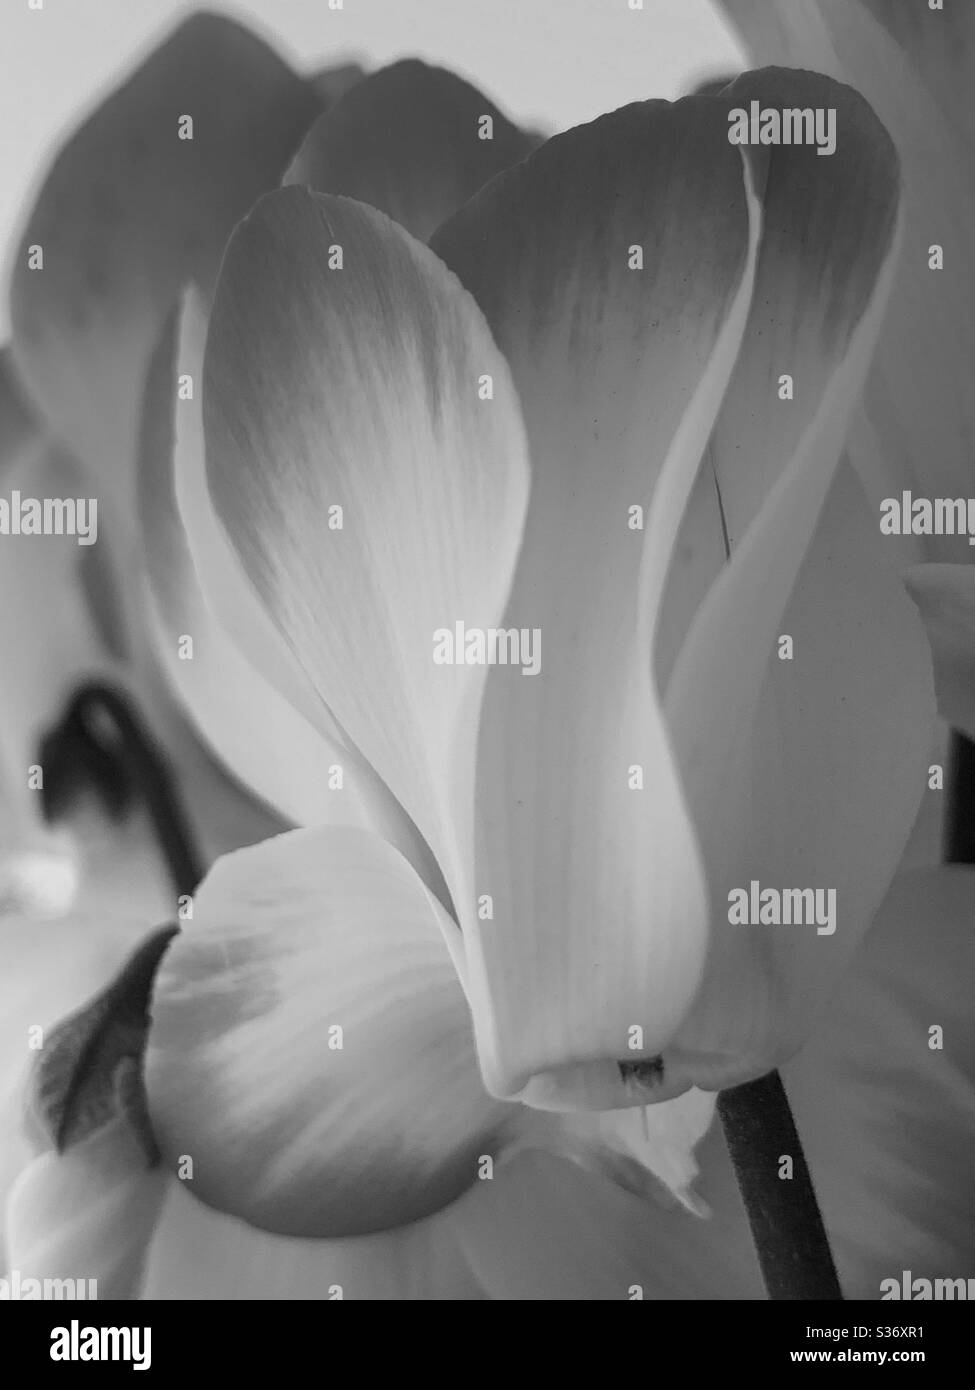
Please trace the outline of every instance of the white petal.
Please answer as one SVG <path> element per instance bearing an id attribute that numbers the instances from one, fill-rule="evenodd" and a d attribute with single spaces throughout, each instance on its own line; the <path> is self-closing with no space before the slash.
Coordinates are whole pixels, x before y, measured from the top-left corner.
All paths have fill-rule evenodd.
<path id="1" fill-rule="evenodd" d="M 124 1123 L 115 1121 L 64 1153 L 44 1153 L 22 1173 L 10 1192 L 7 1205 L 7 1239 L 10 1267 L 19 1271 L 22 1278 L 95 1280 L 99 1300 L 138 1298 L 144 1259 L 166 1186 L 163 1171 L 146 1169 L 143 1150 Z"/>
<path id="2" fill-rule="evenodd" d="M 432 848 L 453 896 L 468 899 L 474 741 L 484 667 L 436 664 L 436 633 L 459 620 L 486 629 L 500 618 L 517 552 L 528 489 L 528 470 L 519 405 L 506 367 L 473 301 L 432 254 L 382 215 L 360 204 L 289 188 L 265 198 L 235 233 L 223 266 L 207 342 L 204 408 L 208 475 L 215 508 L 246 571 L 317 695 L 316 725 L 328 736 L 337 728 L 382 778 Z M 479 377 L 493 378 L 494 399 L 479 400 Z"/>
<path id="3" fill-rule="evenodd" d="M 194 919 L 170 947 L 156 977 L 146 1071 L 152 1120 L 169 1169 L 178 1175 L 184 1155 L 193 1159 L 189 1190 L 211 1205 L 281 1235 L 358 1235 L 410 1222 L 445 1205 L 476 1180 L 479 1156 L 497 1153 L 519 1111 L 490 1101 L 479 1082 L 466 1003 L 441 934 L 457 930 L 397 850 L 365 831 L 337 829 L 292 832 L 219 861 L 196 896 Z"/>
<path id="4" fill-rule="evenodd" d="M 445 1218 L 437 1216 L 395 1231 L 353 1238 L 321 1240 L 274 1235 L 202 1206 L 187 1193 L 186 1185 L 172 1182 L 148 1258 L 144 1297 L 154 1300 L 299 1300 L 303 1301 L 478 1300 L 485 1296 L 473 1277 Z"/>
<path id="5" fill-rule="evenodd" d="M 618 1063 L 652 1058 L 680 1021 L 697 984 L 706 947 L 707 907 L 703 869 L 647 659 L 679 523 L 732 368 L 747 314 L 758 226 L 738 152 L 729 145 L 723 112 L 704 99 L 634 105 L 556 138 L 486 187 L 432 241 L 476 297 L 510 363 L 524 405 L 533 465 L 532 497 L 504 627 L 536 630 L 541 660 L 537 675 L 497 665 L 488 676 L 478 747 L 476 881 L 458 910 L 466 936 L 469 984 L 484 1075 L 492 1092 L 543 1106 L 617 1108 L 646 1101 L 627 1087 Z M 493 916 L 481 921 L 476 895 L 491 895 Z M 646 516 L 643 531 L 627 526 L 634 506 Z M 634 245 L 643 252 L 643 269 L 630 269 Z"/>
<path id="6" fill-rule="evenodd" d="M 313 726 L 304 712 L 319 704 L 305 676 L 266 614 L 215 516 L 206 481 L 202 413 L 203 355 L 208 321 L 200 296 L 191 289 L 184 297 L 177 338 L 171 320 L 150 363 L 141 436 L 139 505 L 150 590 L 150 619 L 156 624 L 156 650 L 168 679 L 209 745 L 234 774 L 290 821 L 305 825 L 342 824 L 373 828 L 403 850 L 434 890 L 446 896 L 436 865 L 405 813 L 337 729 L 329 734 Z M 186 378 L 192 383 L 192 397 L 183 400 Z"/>

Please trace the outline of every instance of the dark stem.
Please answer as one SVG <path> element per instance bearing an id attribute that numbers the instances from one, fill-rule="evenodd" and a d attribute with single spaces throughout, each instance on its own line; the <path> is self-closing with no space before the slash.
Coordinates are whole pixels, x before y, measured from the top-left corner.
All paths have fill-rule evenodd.
<path id="1" fill-rule="evenodd" d="M 204 873 L 188 819 L 163 754 L 147 730 L 130 699 L 119 690 L 95 682 L 77 689 L 59 726 L 46 739 L 41 753 L 42 763 L 56 771 L 55 785 L 47 804 L 48 815 L 55 820 L 74 791 L 72 780 L 79 770 L 91 779 L 112 813 L 119 816 L 134 793 L 146 806 L 177 895 L 192 895 Z"/>
<path id="2" fill-rule="evenodd" d="M 975 864 L 975 744 L 959 731 L 952 731 L 949 747 L 947 801 L 944 831 L 944 858 L 946 863 Z"/>
<path id="3" fill-rule="evenodd" d="M 778 1072 L 771 1072 L 758 1080 L 721 1092 L 717 1105 L 767 1291 L 770 1300 L 841 1300 L 843 1296 L 812 1183 L 786 1094 Z M 786 1156 L 792 1159 L 792 1178 L 779 1178 L 780 1160 Z"/>

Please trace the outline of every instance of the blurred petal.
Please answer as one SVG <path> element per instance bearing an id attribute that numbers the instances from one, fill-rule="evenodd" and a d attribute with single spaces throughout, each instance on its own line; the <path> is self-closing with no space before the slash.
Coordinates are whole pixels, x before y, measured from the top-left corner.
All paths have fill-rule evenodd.
<path id="1" fill-rule="evenodd" d="M 715 96 L 734 81 L 738 73 L 726 73 L 702 79 L 689 91 L 688 95 L 701 96 Z"/>
<path id="2" fill-rule="evenodd" d="M 156 930 L 140 943 L 106 985 L 41 1039 L 27 1087 L 26 1124 L 33 1140 L 50 1149 L 29 1165 L 13 1185 L 7 1204 L 7 1238 L 12 1269 L 31 1279 L 73 1277 L 96 1282 L 82 1297 L 127 1298 L 136 1296 L 144 1256 L 162 1195 L 165 1176 L 152 1170 L 159 1156 L 149 1124 L 140 1064 L 148 1025 L 147 1000 L 156 968 L 176 928 Z"/>
<path id="3" fill-rule="evenodd" d="M 5 897 L 0 914 L 0 1226 L 8 1187 L 33 1156 L 23 1124 L 23 1095 L 29 1064 L 37 1059 L 37 1040 L 50 1034 L 51 1027 L 104 988 L 139 941 L 156 923 L 176 916 L 175 896 L 152 830 L 144 814 L 134 814 L 122 825 L 111 823 L 87 804 L 56 837 L 47 832 L 41 847 L 48 853 L 35 855 L 31 862 L 30 898 L 22 892 L 20 904 Z M 240 800 L 227 797 L 197 748 L 180 748 L 183 787 L 190 786 L 193 809 L 205 823 L 202 843 L 208 855 L 236 847 L 255 829 L 242 812 Z M 63 873 L 66 865 L 73 871 L 71 904 L 60 903 L 56 913 L 39 911 L 62 890 L 49 882 L 50 873 Z M 14 856 L 12 863 L 19 866 L 25 856 Z"/>
<path id="4" fill-rule="evenodd" d="M 763 1074 L 793 1052 L 810 1028 L 821 998 L 843 972 L 881 902 L 903 852 L 926 783 L 934 708 L 929 656 L 919 618 L 894 569 L 858 484 L 848 467 L 839 470 L 780 627 L 794 642 L 794 660 L 780 661 L 772 645 L 751 728 L 737 737 L 723 769 L 713 749 L 708 764 L 715 777 L 708 809 L 715 817 L 707 843 L 716 920 L 705 978 L 694 1006 L 665 1057 L 672 1073 L 714 1090 Z M 764 887 L 835 889 L 835 933 L 820 932 L 815 925 L 745 926 L 728 922 L 729 891 L 757 880 Z"/>
<path id="5" fill-rule="evenodd" d="M 722 1195 L 729 1197 L 730 1214 L 704 1220 L 678 1208 L 665 1210 L 652 1201 L 642 1200 L 563 1158 L 534 1153 L 513 1158 L 451 1210 L 448 1218 L 475 1277 L 489 1298 L 504 1300 L 613 1300 L 704 1299 L 762 1297 L 761 1284 L 743 1220 L 733 1206 L 734 1194 L 722 1176 Z"/>
<path id="6" fill-rule="evenodd" d="M 136 671 L 120 643 L 117 573 L 125 573 L 125 597 L 145 630 L 141 575 L 119 566 L 118 531 L 104 513 L 105 496 L 99 497 L 97 541 L 81 546 L 74 535 L 6 535 L 0 545 L 0 644 L 16 656 L 0 670 L 0 821 L 0 910 L 33 913 L 55 898 L 52 876 L 37 884 L 38 854 L 54 860 L 48 867 L 55 874 L 60 851 L 43 819 L 42 804 L 65 770 L 46 765 L 44 791 L 28 787 L 28 768 L 41 763 L 44 738 L 61 722 L 67 702 L 80 683 L 101 680 L 135 695 L 146 724 L 174 772 L 207 862 L 216 855 L 282 828 L 270 813 L 256 806 L 205 754 L 162 690 L 155 664 Z M 91 497 L 92 474 L 52 441 L 24 403 L 8 352 L 0 363 L 0 472 L 5 486 L 26 498 Z M 83 847 L 83 859 L 96 852 L 100 864 L 117 853 L 116 879 L 133 870 L 125 891 L 136 894 L 123 908 L 128 911 L 156 888 L 161 872 L 154 844 L 142 821 L 126 827 L 128 850 L 120 850 L 120 826 L 95 823 L 90 815 L 82 828 L 74 816 L 70 828 L 102 843 Z M 176 907 L 167 893 L 158 916 L 172 916 Z M 147 857 L 153 869 L 146 879 Z"/>
<path id="7" fill-rule="evenodd" d="M 932 766 L 948 767 L 952 757 L 952 733 L 945 721 L 939 717 L 931 730 L 926 778 L 920 807 L 906 847 L 898 868 L 898 872 L 939 865 L 945 862 L 946 831 L 950 810 L 943 786 L 936 779 L 932 785 L 931 770 Z M 936 696 L 937 694 L 937 670 L 934 671 Z"/>
<path id="8" fill-rule="evenodd" d="M 953 726 L 975 739 L 975 569 L 967 565 L 923 564 L 908 568 L 904 575 L 905 583 L 921 614 L 932 650 L 939 714 Z"/>
<path id="9" fill-rule="evenodd" d="M 719 1150 L 716 1175 L 709 1175 L 709 1195 L 720 1198 L 718 1215 L 703 1220 L 677 1208 L 667 1209 L 623 1191 L 613 1182 L 562 1158 L 534 1151 L 507 1160 L 442 1213 L 395 1232 L 346 1240 L 314 1241 L 273 1236 L 192 1204 L 184 1192 L 172 1192 L 158 1227 L 148 1266 L 147 1298 L 446 1300 L 507 1299 L 762 1298 L 759 1273 L 719 1132 L 707 1144 Z"/>
<path id="10" fill-rule="evenodd" d="M 157 976 L 146 1066 L 152 1121 L 170 1172 L 184 1155 L 193 1157 L 191 1191 L 209 1204 L 276 1233 L 309 1236 L 358 1234 L 407 1223 L 446 1205 L 476 1179 L 479 1156 L 493 1154 L 519 1111 L 489 1101 L 478 1076 L 466 1003 L 437 926 L 444 913 L 396 849 L 361 830 L 295 831 L 219 861 L 196 896 L 194 921 L 170 949 Z"/>
<path id="11" fill-rule="evenodd" d="M 971 391 L 969 364 L 975 357 L 975 270 L 968 252 L 975 215 L 975 120 L 971 99 L 972 54 L 975 49 L 975 6 L 950 2 L 938 12 L 917 0 L 722 0 L 723 7 L 757 58 L 817 69 L 853 84 L 869 102 L 894 139 L 903 165 L 904 229 L 893 292 L 849 450 L 873 505 L 905 488 L 927 497 L 970 496 L 975 452 L 975 397 Z M 955 559 L 957 542 L 934 536 L 887 540 L 905 560 Z M 929 269 L 930 247 L 943 247 L 944 270 Z"/>
<path id="12" fill-rule="evenodd" d="M 503 610 L 520 537 L 528 487 L 528 464 L 519 406 L 509 374 L 474 303 L 435 257 L 394 223 L 364 205 L 290 188 L 266 197 L 233 236 L 222 271 L 208 335 L 204 405 L 208 475 L 214 506 L 252 582 L 318 695 L 316 726 L 329 736 L 337 727 L 383 779 L 430 845 L 456 899 L 474 901 L 469 873 L 475 731 L 484 667 L 435 664 L 436 631 L 461 621 L 487 629 Z M 479 400 L 478 380 L 493 378 L 494 399 Z M 344 268 L 331 267 L 337 246 L 344 252 Z"/>
<path id="13" fill-rule="evenodd" d="M 139 507 L 149 588 L 149 615 L 156 632 L 156 651 L 167 678 L 210 747 L 233 773 L 291 821 L 301 824 L 349 824 L 375 829 L 404 852 L 435 892 L 445 893 L 433 860 L 408 818 L 353 748 L 345 747 L 338 733 L 330 739 L 312 725 L 300 710 L 314 705 L 315 694 L 256 597 L 213 511 L 206 482 L 202 414 L 203 357 L 207 323 L 200 297 L 191 291 L 184 297 L 181 316 L 168 322 L 150 365 L 140 439 Z M 190 399 L 176 384 L 193 382 Z"/>
<path id="14" fill-rule="evenodd" d="M 504 626 L 538 630 L 542 664 L 534 676 L 498 666 L 489 670 L 478 746 L 476 894 L 493 898 L 493 917 L 479 921 L 474 893 L 457 904 L 466 937 L 468 983 L 486 1082 L 495 1095 L 516 1094 L 541 1106 L 617 1108 L 647 1102 L 649 1088 L 630 1084 L 621 1064 L 651 1059 L 675 1029 L 696 986 L 706 945 L 707 909 L 703 871 L 647 660 L 675 535 L 734 360 L 747 313 L 758 228 L 722 109 L 703 99 L 634 105 L 551 140 L 522 164 L 493 181 L 435 236 L 433 245 L 474 294 L 509 361 L 524 406 L 533 466 L 531 505 Z M 627 528 L 635 505 L 647 510 L 644 532 Z M 643 250 L 643 270 L 629 269 L 634 243 Z M 642 770 L 644 790 L 630 789 L 634 765 Z"/>
<path id="15" fill-rule="evenodd" d="M 366 77 L 313 125 L 284 181 L 323 192 L 348 196 L 376 207 L 401 224 L 417 239 L 427 241 L 434 230 L 496 173 L 526 157 L 536 142 L 516 128 L 481 92 L 450 72 L 413 59 L 400 61 Z"/>
<path id="16" fill-rule="evenodd" d="M 27 1077 L 58 1021 L 77 1010 L 112 980 L 159 911 L 157 869 L 131 830 L 118 834 L 108 854 L 91 842 L 83 842 L 78 895 L 69 916 L 49 922 L 0 915 L 0 1228 L 3 1224 L 8 1187 L 32 1159 L 23 1109 Z M 3 1267 L 3 1233 L 0 1229 L 0 1263 Z"/>
<path id="17" fill-rule="evenodd" d="M 43 838 L 42 815 L 43 792 L 30 787 L 30 767 L 39 765 L 41 736 L 59 716 L 65 699 L 78 682 L 94 677 L 118 677 L 122 668 L 107 643 L 82 581 L 83 566 L 92 552 L 109 543 L 100 534 L 97 545 L 80 545 L 78 535 L 10 534 L 0 536 L 0 648 L 6 655 L 0 670 L 0 853 L 31 846 L 33 836 Z M 8 506 L 15 491 L 25 499 L 72 499 L 91 496 L 91 481 L 72 457 L 45 437 L 36 424 L 20 413 L 15 385 L 8 379 L 13 391 L 0 402 L 0 429 L 10 449 L 0 454 L 0 475 Z"/>
<path id="18" fill-rule="evenodd" d="M 0 1115 L 0 1217 L 5 1209 L 7 1190 L 19 1172 L 27 1166 L 32 1155 L 23 1123 L 23 1091 L 30 1065 L 37 1057 L 36 1040 L 61 1018 L 77 1009 L 110 978 L 126 958 L 144 924 L 138 921 L 131 926 L 115 915 L 104 898 L 87 888 L 92 875 L 85 876 L 86 895 L 68 920 L 45 922 L 0 918 Z"/>
<path id="19" fill-rule="evenodd" d="M 975 1141 L 975 1021 L 971 1007 L 971 983 L 975 973 L 975 869 L 952 867 L 908 873 L 897 878 L 835 1002 L 826 1010 L 811 1041 L 782 1072 L 815 1183 L 846 1298 L 879 1298 L 884 1277 L 900 1280 L 904 1269 L 921 1278 L 971 1278 L 975 1267 L 975 1192 L 971 1158 Z M 944 1030 L 941 1047 L 933 1028 Z"/>
<path id="20" fill-rule="evenodd" d="M 273 1235 L 196 1203 L 178 1182 L 172 1184 L 149 1255 L 145 1292 L 147 1299 L 186 1300 L 346 1300 L 473 1301 L 485 1298 L 442 1214 L 390 1232 L 346 1239 L 320 1240 Z"/>
<path id="21" fill-rule="evenodd" d="M 14 270 L 11 303 L 15 353 L 28 389 L 58 432 L 100 475 L 104 493 L 115 496 L 123 519 L 132 514 L 136 439 L 144 373 L 162 323 L 187 278 L 211 287 L 229 232 L 264 189 L 274 186 L 321 104 L 313 89 L 293 75 L 258 38 L 226 18 L 201 13 L 186 20 L 76 132 L 58 156 L 28 216 Z M 43 270 L 28 269 L 28 247 L 43 247 Z M 192 140 L 180 137 L 180 123 L 192 116 Z"/>
<path id="22" fill-rule="evenodd" d="M 69 482 L 75 493 L 92 493 L 92 475 L 73 455 L 58 446 L 27 397 L 14 360 L 13 350 L 9 345 L 0 350 L 0 476 L 5 486 L 15 487 L 29 496 L 28 473 L 35 471 L 42 486 L 55 476 L 53 466 L 59 469 L 58 481 L 65 487 Z M 70 583 L 82 591 L 74 600 L 76 610 L 82 597 L 88 610 L 83 627 L 83 640 L 94 634 L 98 645 L 112 658 L 123 658 L 128 647 L 123 608 L 115 588 L 111 542 L 102 523 L 98 532 L 101 542 L 78 548 L 75 538 L 59 538 L 60 563 L 54 563 L 50 547 L 45 555 L 46 568 L 55 571 L 53 578 L 60 579 L 66 568 L 71 571 Z M 8 539 L 7 548 L 16 552 L 10 563 L 27 561 L 17 545 L 11 546 Z M 35 592 L 31 583 L 24 582 L 21 604 Z M 104 524 L 104 505 L 99 521 Z"/>
<path id="23" fill-rule="evenodd" d="M 44 1153 L 23 1172 L 9 1194 L 7 1216 L 10 1269 L 20 1270 L 21 1277 L 96 1280 L 99 1300 L 138 1298 L 144 1260 L 165 1189 L 165 1176 L 160 1169 L 148 1169 L 141 1144 L 123 1120 L 115 1120 L 64 1153 Z"/>
<path id="24" fill-rule="evenodd" d="M 31 448 L 40 434 L 40 427 L 35 414 L 25 397 L 13 359 L 12 349 L 9 344 L 0 349 L 0 477 L 4 475 L 9 464 Z"/>
<path id="25" fill-rule="evenodd" d="M 356 62 L 348 62 L 329 67 L 314 74 L 310 80 L 326 109 L 337 103 L 342 96 L 365 77 L 365 70 Z"/>

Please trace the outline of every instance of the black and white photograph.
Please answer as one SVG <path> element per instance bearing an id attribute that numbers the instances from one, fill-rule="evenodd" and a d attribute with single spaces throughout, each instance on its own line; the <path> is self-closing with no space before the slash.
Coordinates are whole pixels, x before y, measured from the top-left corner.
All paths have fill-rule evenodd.
<path id="1" fill-rule="evenodd" d="M 401 1302 L 668 1302 L 681 1338 L 721 1339 L 737 1320 L 752 1365 L 938 1363 L 938 1338 L 962 1330 L 975 1275 L 975 0 L 209 0 L 0 0 L 0 1303 L 0 1329 L 23 1334 L 37 1365 L 120 1362 L 127 1371 L 191 1365 L 165 1303 L 209 1305 L 202 1328 L 248 1326 L 216 1305 Z M 322 1336 L 351 1337 L 347 1313 L 320 1310 Z"/>

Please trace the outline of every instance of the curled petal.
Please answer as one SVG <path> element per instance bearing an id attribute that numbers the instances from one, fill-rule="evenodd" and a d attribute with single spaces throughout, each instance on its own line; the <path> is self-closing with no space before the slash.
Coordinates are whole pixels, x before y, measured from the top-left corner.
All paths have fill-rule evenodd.
<path id="1" fill-rule="evenodd" d="M 975 1252 L 975 1209 L 971 1165 L 975 1131 L 975 1031 L 971 1007 L 971 981 L 975 967 L 975 871 L 958 866 L 902 874 L 895 881 L 856 960 L 807 1045 L 783 1073 L 817 1191 L 846 1298 L 877 1299 L 885 1292 L 881 1281 L 892 1278 L 902 1290 L 903 1270 L 920 1279 L 971 1279 Z"/>
<path id="2" fill-rule="evenodd" d="M 348 196 L 377 207 L 422 241 L 496 173 L 526 156 L 537 142 L 516 128 L 482 93 L 452 73 L 415 60 L 403 60 L 368 76 L 314 123 L 284 181 L 323 192 Z"/>
<path id="3" fill-rule="evenodd" d="M 465 1000 L 440 932 L 456 930 L 400 854 L 375 836 L 353 828 L 290 833 L 219 861 L 197 895 L 194 921 L 170 949 L 157 976 L 146 1066 L 151 1120 L 170 1171 L 192 1160 L 187 1188 L 208 1204 L 280 1235 L 357 1235 L 411 1222 L 449 1203 L 477 1178 L 479 1158 L 495 1154 L 516 1111 L 490 1101 L 479 1081 Z"/>
<path id="4" fill-rule="evenodd" d="M 907 0 L 722 0 L 722 5 L 759 62 L 775 61 L 815 69 L 852 84 L 867 100 L 894 139 L 902 164 L 904 229 L 890 304 L 850 443 L 851 458 L 874 506 L 908 488 L 925 497 L 970 496 L 975 437 L 975 412 L 967 367 L 975 355 L 975 272 L 966 250 L 975 218 L 975 189 L 970 174 L 975 151 L 975 124 L 970 93 L 975 34 L 975 9 L 969 4 L 949 3 L 941 10 Z M 952 538 L 930 536 L 887 540 L 908 561 L 967 561 Z"/>
<path id="5" fill-rule="evenodd" d="M 934 708 L 930 660 L 920 620 L 897 575 L 852 470 L 839 471 L 779 629 L 793 642 L 792 659 L 780 661 L 776 642 L 766 662 L 752 724 L 728 747 L 710 751 L 701 790 L 709 868 L 715 908 L 711 949 L 700 993 L 664 1059 L 670 1073 L 715 1090 L 763 1074 L 795 1051 L 813 1025 L 823 996 L 836 986 L 880 904 L 903 852 L 926 783 Z M 753 880 L 763 889 L 821 889 L 816 921 L 745 925 L 729 919 L 732 890 L 750 891 Z M 832 922 L 827 921 L 829 894 L 835 895 Z"/>
<path id="6" fill-rule="evenodd" d="M 836 110 L 836 151 L 823 159 L 817 146 L 750 146 L 748 154 L 763 207 L 763 232 L 753 301 L 742 349 L 711 441 L 710 462 L 715 472 L 730 551 L 738 553 L 753 522 L 756 538 L 774 517 L 803 524 L 790 551 L 796 569 L 839 458 L 834 439 L 842 440 L 874 345 L 889 286 L 900 191 L 898 160 L 890 139 L 871 109 L 853 90 L 815 74 L 773 69 L 743 75 L 714 102 L 726 111 L 758 102 L 761 108 L 810 107 Z M 831 436 L 825 433 L 824 418 L 833 408 Z M 730 584 L 734 565 L 723 581 Z"/>
<path id="7" fill-rule="evenodd" d="M 489 185 L 437 233 L 432 244 L 477 298 L 509 362 L 525 409 L 533 467 L 531 504 L 503 627 L 535 634 L 541 665 L 534 675 L 511 666 L 490 667 L 478 740 L 476 887 L 458 907 L 467 949 L 469 988 L 486 1082 L 495 1095 L 518 1094 L 537 1106 L 620 1108 L 663 1092 L 628 1080 L 657 1079 L 651 1061 L 679 1023 L 697 984 L 708 937 L 704 873 L 648 660 L 675 538 L 737 352 L 748 306 L 759 222 L 721 111 L 706 98 L 634 105 L 556 138 Z"/>
<path id="8" fill-rule="evenodd" d="M 898 207 L 897 160 L 889 139 L 865 103 L 852 91 L 815 74 L 772 70 L 746 75 L 713 102 L 721 107 L 835 107 L 837 151 L 822 159 L 813 147 L 759 147 L 749 152 L 764 202 L 764 227 L 753 303 L 739 359 L 704 463 L 714 476 L 728 557 L 694 616 L 667 683 L 668 720 L 706 862 L 714 907 L 712 952 L 705 981 L 679 1045 L 697 1064 L 711 1048 L 723 1052 L 719 1084 L 731 1084 L 736 1057 L 753 1075 L 774 1065 L 776 1048 L 795 1036 L 817 987 L 834 978 L 872 916 L 898 861 L 923 789 L 921 769 L 932 714 L 928 670 L 919 630 L 870 520 L 856 500 L 838 501 L 809 553 L 875 343 L 890 281 Z M 836 940 L 729 924 L 729 891 L 760 886 L 835 889 L 841 924 Z M 889 747 L 897 748 L 900 778 L 881 827 L 869 810 L 837 839 L 839 804 L 851 809 L 846 760 L 863 758 L 865 785 L 887 766 Z M 786 608 L 804 560 L 816 600 Z M 781 633 L 799 645 L 795 665 L 779 661 Z M 764 735 L 773 737 L 775 774 L 762 792 L 770 761 Z M 693 1066 L 690 1074 L 700 1085 L 716 1084 Z M 888 700 L 892 671 L 902 700 Z M 900 762 L 906 736 L 911 755 Z"/>

